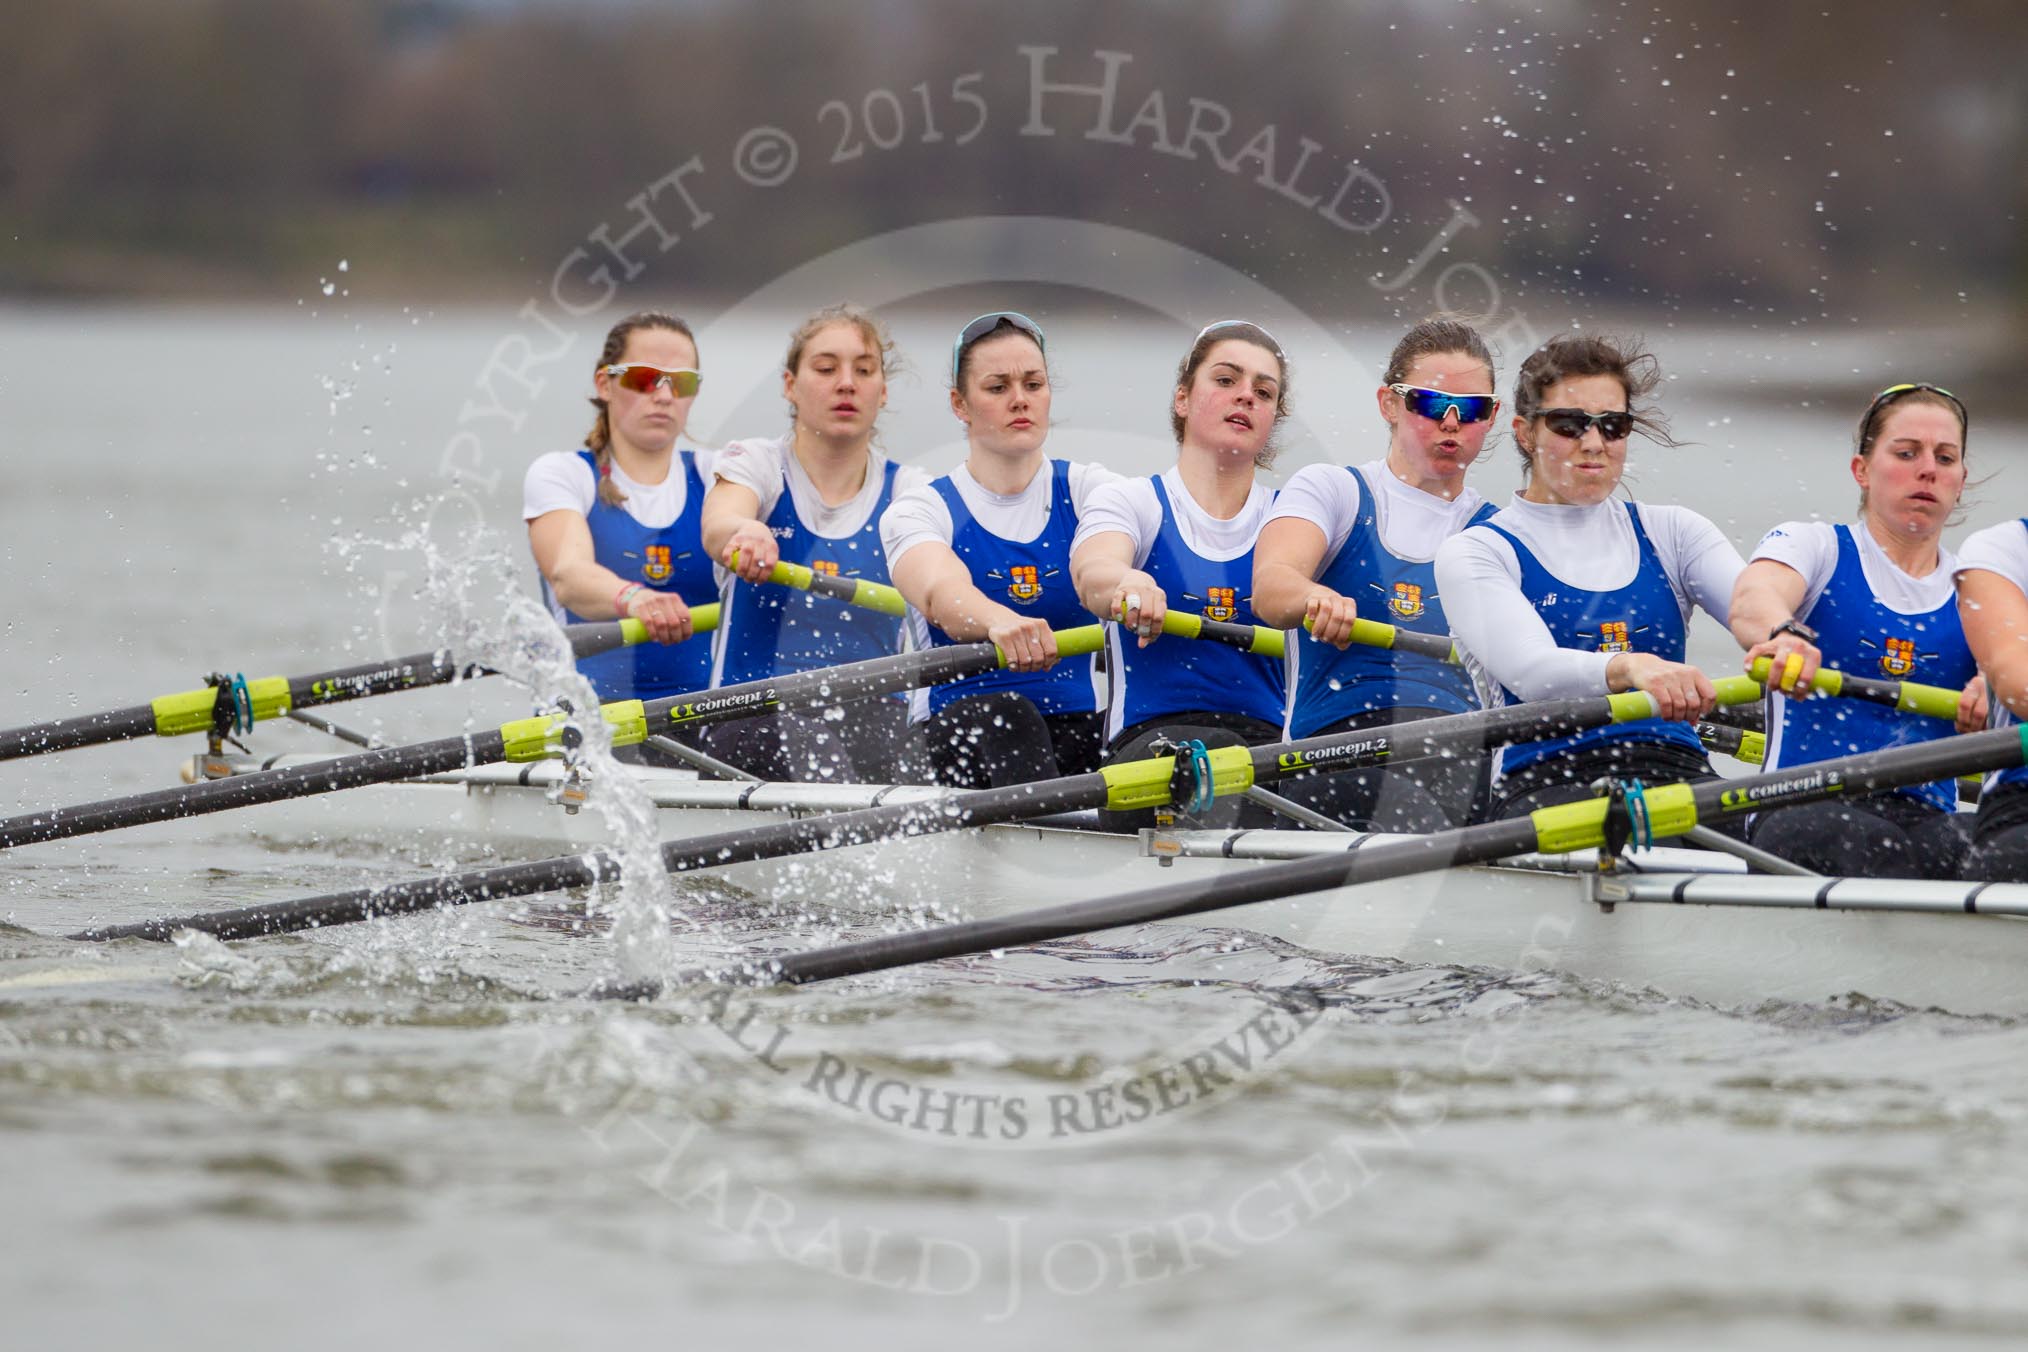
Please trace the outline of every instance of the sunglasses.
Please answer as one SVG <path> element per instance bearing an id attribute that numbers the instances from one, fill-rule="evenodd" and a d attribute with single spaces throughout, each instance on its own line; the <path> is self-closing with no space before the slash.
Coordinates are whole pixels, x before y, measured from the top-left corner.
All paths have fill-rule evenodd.
<path id="1" fill-rule="evenodd" d="M 1635 425 L 1634 415 L 1624 410 L 1590 414 L 1578 409 L 1559 408 L 1541 411 L 1537 416 L 1555 434 L 1572 439 L 1580 439 L 1592 426 L 1597 426 L 1603 438 L 1608 442 L 1628 439 Z"/>
<path id="2" fill-rule="evenodd" d="M 1267 341 L 1269 348 L 1278 358 L 1282 358 L 1284 354 L 1278 342 L 1262 327 L 1252 321 L 1237 319 L 1225 319 L 1210 323 L 1200 330 L 1193 342 L 1193 346 L 1215 331 L 1225 328 L 1237 327 L 1252 330 Z"/>
<path id="3" fill-rule="evenodd" d="M 1949 401 L 1957 413 L 1963 433 L 1968 434 L 1969 426 L 1968 414 L 1961 400 L 1947 389 L 1926 383 L 1902 383 L 1886 387 L 1875 396 L 1859 425 L 1859 436 L 1862 447 L 1868 429 L 1876 415 L 1905 395 L 1919 391 L 1933 393 Z"/>
<path id="4" fill-rule="evenodd" d="M 615 380 L 622 388 L 642 394 L 649 394 L 666 381 L 677 398 L 689 398 L 696 395 L 701 383 L 701 375 L 697 370 L 684 368 L 667 370 L 648 364 L 615 364 L 601 367 L 599 372 Z"/>
<path id="5" fill-rule="evenodd" d="M 1387 387 L 1399 397 L 1410 412 L 1433 421 L 1441 421 L 1454 410 L 1461 424 L 1473 424 L 1490 420 L 1498 409 L 1498 398 L 1490 395 L 1463 395 L 1395 382 Z"/>
<path id="6" fill-rule="evenodd" d="M 968 322 L 961 330 L 954 344 L 952 363 L 952 383 L 956 386 L 964 353 L 977 342 L 989 336 L 1004 326 L 1032 338 L 1040 350 L 1047 350 L 1044 336 L 1035 321 L 1017 312 L 1002 311 L 983 314 Z"/>

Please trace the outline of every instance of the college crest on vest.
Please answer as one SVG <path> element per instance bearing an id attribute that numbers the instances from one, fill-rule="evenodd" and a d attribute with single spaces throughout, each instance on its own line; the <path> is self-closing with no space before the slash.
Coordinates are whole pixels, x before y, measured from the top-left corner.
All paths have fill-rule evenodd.
<path id="1" fill-rule="evenodd" d="M 1632 650 L 1628 621 L 1607 621 L 1600 624 L 1596 651 L 1607 653 L 1627 652 Z"/>
<path id="2" fill-rule="evenodd" d="M 840 572 L 839 564 L 834 560 L 816 559 L 811 562 L 809 566 L 813 573 L 831 576 L 838 576 Z"/>
<path id="3" fill-rule="evenodd" d="M 646 558 L 643 569 L 643 576 L 649 582 L 660 583 L 668 580 L 673 574 L 673 566 L 670 547 L 666 545 L 648 545 L 645 549 Z"/>
<path id="4" fill-rule="evenodd" d="M 1400 619 L 1412 620 L 1422 617 L 1426 609 L 1423 598 L 1423 588 L 1418 584 L 1405 581 L 1398 581 L 1393 584 L 1393 592 L 1387 608 Z"/>
<path id="5" fill-rule="evenodd" d="M 1039 577 L 1037 565 L 1014 565 L 1009 568 L 1008 594 L 1015 601 L 1024 604 L 1032 603 L 1042 595 L 1043 589 Z"/>
<path id="6" fill-rule="evenodd" d="M 1202 612 L 1205 617 L 1220 622 L 1231 621 L 1237 613 L 1236 587 L 1210 587 L 1205 605 Z"/>
<path id="7" fill-rule="evenodd" d="M 1885 642 L 1886 650 L 1879 662 L 1880 669 L 1888 676 L 1905 677 L 1914 670 L 1916 663 L 1915 640 L 1889 637 Z"/>

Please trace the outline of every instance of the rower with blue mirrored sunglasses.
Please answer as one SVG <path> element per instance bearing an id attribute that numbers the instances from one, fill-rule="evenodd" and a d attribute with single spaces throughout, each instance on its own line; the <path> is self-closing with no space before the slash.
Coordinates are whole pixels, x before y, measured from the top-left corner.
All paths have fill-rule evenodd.
<path id="1" fill-rule="evenodd" d="M 649 394 L 666 382 L 677 398 L 689 398 L 695 396 L 701 384 L 701 374 L 694 369 L 684 368 L 667 370 L 647 363 L 606 365 L 599 372 L 616 381 L 622 388 L 642 394 Z"/>
<path id="2" fill-rule="evenodd" d="M 1460 424 L 1472 424 L 1490 420 L 1497 411 L 1500 402 L 1494 395 L 1467 395 L 1394 382 L 1387 388 L 1401 398 L 1405 407 L 1417 415 L 1440 423 L 1454 411 Z"/>

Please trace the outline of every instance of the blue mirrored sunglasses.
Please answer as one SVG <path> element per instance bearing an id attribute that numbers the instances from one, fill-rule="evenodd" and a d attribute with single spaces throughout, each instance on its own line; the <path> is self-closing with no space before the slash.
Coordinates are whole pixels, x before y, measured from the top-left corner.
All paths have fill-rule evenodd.
<path id="1" fill-rule="evenodd" d="M 1498 407 L 1498 398 L 1490 395 L 1465 395 L 1395 382 L 1387 387 L 1403 400 L 1410 412 L 1433 421 L 1441 421 L 1454 409 L 1460 423 L 1470 424 L 1486 421 L 1493 417 Z"/>

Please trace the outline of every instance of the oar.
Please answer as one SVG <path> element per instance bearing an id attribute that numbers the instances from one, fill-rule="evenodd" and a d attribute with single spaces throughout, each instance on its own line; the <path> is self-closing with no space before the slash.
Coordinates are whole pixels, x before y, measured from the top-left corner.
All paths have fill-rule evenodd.
<path id="1" fill-rule="evenodd" d="M 1891 681 L 1858 676 L 1821 667 L 1813 679 L 1813 690 L 1822 694 L 1856 699 L 1948 721 L 1956 721 L 1960 692 L 1909 681 Z M 1770 681 L 1771 659 L 1762 656 L 1752 666 L 1753 678 L 1765 685 Z"/>
<path id="2" fill-rule="evenodd" d="M 1195 612 L 1171 610 L 1164 612 L 1163 634 L 1214 641 L 1262 656 L 1278 658 L 1285 654 L 1285 630 L 1213 620 Z M 1359 645 L 1409 652 L 1451 664 L 1459 661 L 1455 647 L 1448 637 L 1355 618 L 1351 641 Z"/>
<path id="3" fill-rule="evenodd" d="M 855 606 L 897 616 L 905 615 L 908 606 L 900 592 L 891 586 L 874 581 L 818 572 L 806 566 L 779 561 L 773 568 L 769 581 Z M 738 556 L 736 551 L 733 556 L 735 564 Z"/>
<path id="4" fill-rule="evenodd" d="M 0 731 L 0 761 L 149 736 L 176 736 L 213 729 L 222 711 L 229 727 L 236 712 L 241 723 L 267 721 L 300 709 L 495 674 L 489 667 L 457 664 L 446 651 L 441 650 L 305 675 L 244 680 L 161 696 L 146 704 Z M 575 658 L 582 659 L 648 640 L 646 625 L 631 619 L 568 626 L 563 631 Z M 692 609 L 693 630 L 702 633 L 716 627 L 719 606 L 713 603 Z"/>
<path id="5" fill-rule="evenodd" d="M 1044 908 L 1018 915 L 873 938 L 770 960 L 763 971 L 777 982 L 800 984 L 997 951 L 1464 865 L 1486 863 L 1526 852 L 1560 853 L 1604 845 L 1611 799 L 1599 798 L 1539 810 L 1528 816 L 1247 870 L 1235 876 L 1155 887 L 1111 898 Z M 1865 753 L 1780 772 L 1695 785 L 1679 784 L 1644 791 L 1647 822 L 1655 837 L 1671 838 L 1714 820 L 1791 805 L 1874 792 L 1976 771 L 2005 769 L 2028 763 L 2028 725 L 1905 747 Z M 653 998 L 662 983 L 629 983 L 590 992 L 620 998 Z"/>
<path id="6" fill-rule="evenodd" d="M 1175 756 L 1111 764 L 1093 773 L 742 829 L 664 844 L 662 864 L 674 873 L 1095 808 L 1130 811 L 1172 802 L 1180 787 Z M 1654 701 L 1643 692 L 1500 708 L 1283 743 L 1215 748 L 1206 753 L 1214 795 L 1238 795 L 1257 784 L 1309 773 L 1334 773 L 1372 765 L 1449 754 L 1478 754 L 1486 745 L 1567 735 L 1592 727 L 1653 717 Z M 160 939 L 186 927 L 233 939 L 313 928 L 584 885 L 617 878 L 620 866 L 609 852 L 504 866 L 233 911 L 155 920 L 85 932 L 75 937 L 90 939 L 133 937 Z M 1724 690 L 1734 699 L 1758 698 L 1759 688 L 1745 677 L 1732 677 Z"/>
<path id="7" fill-rule="evenodd" d="M 1739 727 L 1732 724 L 1706 720 L 1695 724 L 1695 730 L 1700 740 L 1709 749 L 1725 753 L 1743 762 L 1757 765 L 1764 763 L 1766 738 L 1764 733 Z"/>
<path id="8" fill-rule="evenodd" d="M 565 714 L 548 714 L 509 722 L 487 732 L 382 750 L 31 814 L 0 821 L 0 849 L 461 769 L 500 761 L 525 762 L 563 753 L 576 731 Z M 996 670 L 1005 659 L 991 642 L 929 649 L 721 688 L 603 705 L 599 713 L 611 727 L 614 746 L 632 745 L 671 729 L 746 717 L 775 709 L 814 710 Z M 1103 644 L 1100 627 L 1093 625 L 1057 632 L 1058 651 L 1066 657 L 1094 652 Z"/>

